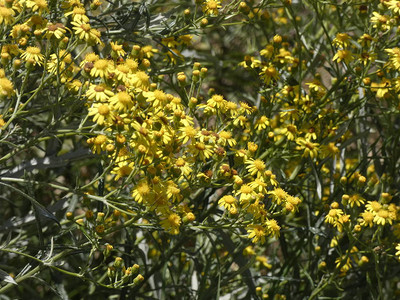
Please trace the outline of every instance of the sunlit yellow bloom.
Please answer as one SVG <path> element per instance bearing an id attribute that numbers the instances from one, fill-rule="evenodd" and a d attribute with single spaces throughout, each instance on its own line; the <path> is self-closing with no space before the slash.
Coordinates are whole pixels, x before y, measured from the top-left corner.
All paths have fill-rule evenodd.
<path id="1" fill-rule="evenodd" d="M 90 24 L 80 21 L 74 21 L 70 23 L 73 25 L 73 29 L 75 34 L 79 39 L 84 41 L 87 42 L 93 42 L 97 44 L 101 43 L 100 38 L 100 34 L 98 30 L 94 29 L 92 29 Z"/>
<path id="2" fill-rule="evenodd" d="M 37 47 L 30 47 L 30 46 L 26 48 L 26 50 L 22 53 L 21 58 L 25 60 L 26 61 L 30 62 L 34 65 L 38 64 L 39 65 L 43 65 L 44 60 L 44 56 L 45 55 L 41 54 L 41 50 Z"/>
<path id="3" fill-rule="evenodd" d="M 297 137 L 296 142 L 300 147 L 300 150 L 304 150 L 303 156 L 305 157 L 309 157 L 312 159 L 316 158 L 318 155 L 319 145 L 318 143 L 314 143 L 309 140 L 307 140 L 303 138 L 298 138 Z"/>
<path id="4" fill-rule="evenodd" d="M 120 45 L 116 42 L 110 42 L 111 50 L 115 53 L 117 57 L 122 56 L 123 56 L 127 53 L 126 52 L 123 48 L 123 45 Z"/>
<path id="5" fill-rule="evenodd" d="M 393 221 L 390 217 L 389 211 L 386 209 L 381 209 L 375 214 L 373 222 L 377 224 L 378 225 L 382 225 L 382 226 L 388 223 L 388 224 L 392 224 L 392 220 Z"/>
<path id="6" fill-rule="evenodd" d="M 265 241 L 265 236 L 267 233 L 265 228 L 261 225 L 252 225 L 247 228 L 248 236 L 249 239 L 252 239 L 252 242 L 255 243 L 260 242 L 262 245 Z"/>
<path id="7" fill-rule="evenodd" d="M 208 15 L 214 15 L 214 16 L 218 15 L 218 8 L 219 10 L 222 6 L 221 5 L 221 1 L 219 0 L 205 0 L 205 1 L 203 4 L 203 12 Z"/>
<path id="8" fill-rule="evenodd" d="M 151 192 L 150 186 L 148 185 L 147 180 L 144 179 L 140 181 L 133 190 L 132 192 L 132 196 L 136 202 L 140 203 L 144 202 L 142 201 L 149 196 L 150 196 Z"/>
<path id="9" fill-rule="evenodd" d="M 101 84 L 97 85 L 91 84 L 89 87 L 88 91 L 86 92 L 86 96 L 87 96 L 89 100 L 94 100 L 98 102 L 104 102 L 114 95 L 114 94 L 105 84 Z"/>
<path id="10" fill-rule="evenodd" d="M 233 147 L 237 143 L 235 139 L 233 138 L 232 137 L 232 133 L 228 131 L 223 131 L 219 132 L 219 138 L 218 143 L 223 146 L 228 145 L 231 147 Z"/>
<path id="11" fill-rule="evenodd" d="M 67 12 L 63 15 L 67 16 L 65 17 L 72 16 L 72 19 L 74 22 L 87 23 L 89 22 L 89 18 L 87 17 L 85 8 L 80 6 L 75 6 L 72 11 Z"/>
<path id="12" fill-rule="evenodd" d="M 65 26 L 61 23 L 57 23 L 55 24 L 49 23 L 45 29 L 42 31 L 45 33 L 45 37 L 49 39 L 53 37 L 53 36 L 58 39 L 62 39 L 64 36 L 64 35 L 66 32 Z"/>
<path id="13" fill-rule="evenodd" d="M 400 70 L 400 48 L 396 47 L 395 48 L 387 49 L 384 50 L 389 54 L 389 59 L 390 63 L 396 70 Z"/>
<path id="14" fill-rule="evenodd" d="M 366 207 L 367 211 L 372 212 L 370 213 L 376 214 L 382 207 L 382 206 L 379 202 L 375 201 L 368 201 L 365 207 Z"/>
<path id="15" fill-rule="evenodd" d="M 267 58 L 271 58 L 273 56 L 274 52 L 274 46 L 270 44 L 266 46 L 265 47 L 265 48 L 260 51 L 260 55 L 265 57 Z"/>
<path id="16" fill-rule="evenodd" d="M 9 80 L 6 78 L 0 78 L 0 98 L 6 97 L 10 97 L 11 96 L 15 93 L 13 83 Z"/>
<path id="17" fill-rule="evenodd" d="M 60 50 L 58 54 L 58 57 L 55 53 L 50 55 L 50 59 L 47 63 L 47 70 L 51 73 L 56 73 L 58 72 L 60 74 L 68 69 L 68 71 L 72 71 L 73 67 L 71 54 L 66 52 L 65 50 Z"/>
<path id="18" fill-rule="evenodd" d="M 166 96 L 168 95 L 162 91 L 157 89 L 157 90 L 145 92 L 143 92 L 143 95 L 146 99 L 146 101 L 152 103 L 152 106 L 155 107 L 163 107 L 169 102 L 170 98 L 170 97 Z"/>
<path id="19" fill-rule="evenodd" d="M 227 210 L 231 210 L 231 208 L 236 206 L 236 200 L 233 196 L 229 195 L 225 195 L 218 201 L 218 205 L 225 208 Z"/>
<path id="20" fill-rule="evenodd" d="M 279 237 L 280 233 L 280 227 L 275 219 L 271 219 L 267 221 L 266 224 L 268 232 L 268 234 L 272 236 L 273 237 Z"/>
<path id="21" fill-rule="evenodd" d="M 129 82 L 136 88 L 140 89 L 144 91 L 147 91 L 150 85 L 150 81 L 149 80 L 150 78 L 145 72 L 141 71 L 137 71 L 137 72 L 131 75 L 129 79 Z"/>
<path id="22" fill-rule="evenodd" d="M 346 33 L 338 33 L 334 39 L 333 38 L 332 44 L 338 47 L 344 48 L 350 45 L 351 37 Z"/>
<path id="23" fill-rule="evenodd" d="M 191 152 L 194 156 L 199 158 L 200 160 L 204 161 L 212 156 L 214 152 L 213 153 L 213 148 L 211 145 L 205 144 L 201 142 L 196 142 L 198 143 L 191 144 L 189 147 Z"/>
<path id="24" fill-rule="evenodd" d="M 395 253 L 396 257 L 397 255 L 400 260 L 400 244 L 399 242 L 395 248 L 397 251 L 397 252 Z"/>
<path id="25" fill-rule="evenodd" d="M 340 209 L 333 208 L 331 209 L 330 209 L 328 214 L 325 217 L 325 222 L 333 225 L 338 221 L 341 216 L 343 216 L 343 211 Z"/>
<path id="26" fill-rule="evenodd" d="M 93 122 L 95 122 L 100 125 L 102 125 L 107 121 L 108 123 L 112 123 L 115 118 L 113 112 L 112 112 L 110 107 L 108 104 L 98 103 L 94 103 L 90 109 L 89 107 L 89 111 L 88 115 L 90 116 L 94 116 L 93 118 Z"/>
<path id="27" fill-rule="evenodd" d="M 109 99 L 109 101 L 113 108 L 118 111 L 124 111 L 124 112 L 131 108 L 133 106 L 133 102 L 131 97 L 127 92 L 123 91 L 116 94 Z"/>
<path id="28" fill-rule="evenodd" d="M 47 0 L 26 0 L 25 3 L 26 7 L 31 9 L 34 12 L 38 11 L 40 15 L 43 11 L 47 11 L 48 9 L 48 5 L 46 1 Z"/>
<path id="29" fill-rule="evenodd" d="M 96 61 L 95 61 L 91 70 L 90 73 L 91 76 L 96 77 L 107 78 L 109 74 L 113 69 L 113 65 L 111 61 L 104 59 L 100 59 Z"/>
<path id="30" fill-rule="evenodd" d="M 148 45 L 141 47 L 140 52 L 140 58 L 145 58 L 149 59 L 153 57 L 155 53 L 158 53 L 158 50 L 153 48 L 151 45 Z"/>
<path id="31" fill-rule="evenodd" d="M 252 200 L 253 200 L 256 198 L 256 194 L 253 189 L 253 188 L 246 184 L 244 184 L 239 188 L 241 189 L 234 194 L 237 196 L 239 196 L 239 200 L 241 204 L 245 204 Z"/>
<path id="32" fill-rule="evenodd" d="M 266 116 L 262 116 L 256 121 L 255 125 L 255 129 L 260 131 L 261 130 L 267 129 L 266 128 L 268 125 L 269 127 L 269 121 L 267 117 Z"/>
<path id="33" fill-rule="evenodd" d="M 343 61 L 348 64 L 349 63 L 354 60 L 354 57 L 351 51 L 350 50 L 346 50 L 342 49 L 337 51 L 332 60 L 332 61 L 336 61 L 339 63 Z"/>
<path id="34" fill-rule="evenodd" d="M 278 204 L 279 205 L 282 203 L 286 202 L 288 196 L 289 196 L 286 191 L 285 191 L 281 188 L 276 188 L 272 191 L 271 191 L 267 193 L 273 196 L 272 200 Z"/>
<path id="35" fill-rule="evenodd" d="M 262 176 L 266 167 L 265 163 L 261 160 L 257 159 L 250 159 L 245 162 L 245 164 L 249 165 L 246 168 L 251 175 L 253 176 L 257 174 L 257 178 L 258 177 Z"/>
<path id="36" fill-rule="evenodd" d="M 3 6 L 0 6 L 0 25 L 5 24 L 3 25 L 8 25 L 13 23 L 14 21 L 14 17 L 15 13 L 11 8 L 7 8 Z"/>
<path id="37" fill-rule="evenodd" d="M 381 29 L 384 31 L 388 30 L 391 26 L 390 21 L 390 17 L 386 15 L 381 15 L 375 11 L 374 10 L 373 15 L 370 19 L 371 23 L 375 25 L 372 26 L 375 28 Z"/>

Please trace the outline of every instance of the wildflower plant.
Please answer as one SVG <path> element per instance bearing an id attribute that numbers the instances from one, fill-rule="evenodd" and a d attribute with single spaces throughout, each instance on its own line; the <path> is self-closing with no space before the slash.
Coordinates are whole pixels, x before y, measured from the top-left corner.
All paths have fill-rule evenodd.
<path id="1" fill-rule="evenodd" d="M 0 0 L 0 163 L 0 183 L 2 210 L 0 260 L 0 298 L 73 298 L 208 299 L 222 297 L 248 299 L 348 298 L 358 296 L 375 299 L 394 298 L 398 293 L 400 245 L 399 202 L 399 103 L 400 77 L 399 22 L 400 1 L 211 1 L 158 1 Z"/>

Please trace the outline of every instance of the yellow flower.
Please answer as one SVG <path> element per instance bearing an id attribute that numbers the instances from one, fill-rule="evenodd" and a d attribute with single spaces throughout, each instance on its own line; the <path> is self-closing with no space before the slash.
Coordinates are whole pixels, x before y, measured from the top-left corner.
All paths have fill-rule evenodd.
<path id="1" fill-rule="evenodd" d="M 372 35 L 366 34 L 364 33 L 358 40 L 358 41 L 361 45 L 363 47 L 368 48 L 370 45 L 372 41 L 376 41 L 376 39 L 371 36 Z"/>
<path id="2" fill-rule="evenodd" d="M 98 102 L 104 102 L 114 95 L 114 94 L 105 84 L 101 84 L 97 85 L 91 84 L 89 87 L 88 91 L 86 92 L 86 96 L 87 96 L 89 100 L 94 100 Z"/>
<path id="3" fill-rule="evenodd" d="M 225 195 L 218 201 L 218 205 L 225 208 L 226 210 L 230 210 L 234 207 L 236 207 L 236 200 L 233 196 L 229 195 Z"/>
<path id="4" fill-rule="evenodd" d="M 163 107 L 169 102 L 170 98 L 167 94 L 160 90 L 157 89 L 153 91 L 143 92 L 143 95 L 146 99 L 146 101 L 152 103 L 152 106 L 155 107 L 159 107 L 157 108 Z"/>
<path id="5" fill-rule="evenodd" d="M 210 158 L 213 154 L 213 148 L 211 145 L 205 144 L 202 142 L 196 142 L 196 143 L 189 146 L 189 148 L 191 152 L 195 157 L 199 157 L 200 160 L 205 161 L 205 160 Z"/>
<path id="6" fill-rule="evenodd" d="M 392 220 L 393 221 L 390 217 L 389 211 L 385 209 L 380 209 L 375 215 L 373 221 L 375 223 L 378 225 L 382 225 L 383 226 L 387 223 L 392 224 Z"/>
<path id="7" fill-rule="evenodd" d="M 351 196 L 348 201 L 351 207 L 353 207 L 355 205 L 359 207 L 360 207 L 362 203 L 363 205 L 365 201 L 364 200 L 359 194 L 355 194 Z"/>
<path id="8" fill-rule="evenodd" d="M 150 85 L 150 81 L 149 80 L 150 78 L 145 72 L 141 71 L 137 71 L 136 73 L 131 75 L 129 78 L 129 80 L 130 84 L 139 89 L 144 90 L 142 91 L 147 91 Z"/>
<path id="9" fill-rule="evenodd" d="M 67 67 L 69 71 L 72 71 L 73 67 L 72 62 L 72 57 L 70 53 L 68 53 L 64 50 L 60 50 L 57 56 L 55 53 L 50 55 L 50 58 L 47 63 L 47 68 L 48 72 L 53 73 L 57 73 L 57 72 L 61 74 Z"/>
<path id="10" fill-rule="evenodd" d="M 219 0 L 205 0 L 204 4 L 203 2 L 203 7 L 202 9 L 205 14 L 210 15 L 214 15 L 214 16 L 218 15 L 218 9 L 222 7 L 221 5 L 221 1 Z"/>
<path id="11" fill-rule="evenodd" d="M 253 188 L 246 184 L 243 184 L 240 188 L 240 190 L 236 192 L 236 196 L 240 195 L 239 200 L 241 204 L 245 204 L 249 202 L 250 200 L 254 200 L 256 198 L 256 194 L 253 189 Z"/>
<path id="12" fill-rule="evenodd" d="M 115 118 L 108 104 L 98 103 L 94 103 L 92 107 L 90 109 L 89 107 L 89 111 L 88 115 L 90 116 L 94 116 L 93 121 L 100 125 L 103 125 L 106 120 L 108 124 L 112 123 Z"/>
<path id="13" fill-rule="evenodd" d="M 87 23 L 89 22 L 89 18 L 87 17 L 85 8 L 80 6 L 77 6 L 73 8 L 73 10 L 64 14 L 66 17 L 71 16 L 72 16 L 72 19 L 74 22 Z"/>
<path id="14" fill-rule="evenodd" d="M 49 23 L 45 29 L 42 31 L 45 32 L 45 37 L 49 39 L 53 37 L 53 36 L 57 39 L 61 39 L 65 36 L 64 35 L 66 32 L 65 26 L 61 23 L 57 23 L 55 24 Z"/>
<path id="15" fill-rule="evenodd" d="M 87 42 L 93 42 L 97 44 L 101 43 L 100 38 L 100 33 L 98 30 L 94 29 L 91 28 L 90 24 L 80 21 L 74 21 L 70 23 L 73 25 L 73 29 L 75 34 L 79 39 L 84 41 Z"/>
<path id="16" fill-rule="evenodd" d="M 196 135 L 198 131 L 192 126 L 186 126 L 180 129 L 181 133 L 182 144 L 186 144 L 189 140 L 194 138 Z"/>
<path id="17" fill-rule="evenodd" d="M 351 37 L 346 33 L 338 33 L 334 39 L 333 38 L 332 44 L 338 47 L 340 47 L 344 48 L 350 45 Z"/>
<path id="18" fill-rule="evenodd" d="M 266 224 L 268 232 L 268 234 L 274 237 L 279 237 L 280 233 L 280 227 L 275 219 L 271 219 L 267 221 Z"/>
<path id="19" fill-rule="evenodd" d="M 266 129 L 267 126 L 269 126 L 269 121 L 267 117 L 266 116 L 262 116 L 256 121 L 255 125 L 255 129 L 259 131 Z"/>
<path id="20" fill-rule="evenodd" d="M 179 157 L 175 162 L 174 166 L 181 171 L 182 175 L 187 176 L 188 176 L 192 173 L 192 169 L 190 167 L 188 161 L 187 163 L 183 157 Z"/>
<path id="21" fill-rule="evenodd" d="M 126 52 L 123 48 L 123 45 L 120 45 L 116 42 L 110 42 L 110 44 L 112 51 L 113 52 L 115 53 L 117 57 L 123 56 L 127 53 Z"/>
<path id="22" fill-rule="evenodd" d="M 400 48 L 396 47 L 395 48 L 387 49 L 384 50 L 389 54 L 389 59 L 390 63 L 396 70 L 400 70 Z"/>
<path id="23" fill-rule="evenodd" d="M 256 243 L 260 241 L 261 244 L 264 244 L 265 240 L 266 230 L 262 225 L 250 225 L 247 229 L 248 235 L 248 237 L 250 240 L 251 238 L 253 243 Z"/>
<path id="24" fill-rule="evenodd" d="M 181 191 L 177 184 L 175 183 L 171 180 L 172 181 L 168 181 L 167 190 L 166 192 L 168 200 L 169 199 L 173 201 L 171 202 L 181 201 L 182 197 Z"/>
<path id="25" fill-rule="evenodd" d="M 98 59 L 99 61 L 99 56 L 96 54 L 92 52 L 87 54 L 86 54 L 84 59 L 83 60 L 80 64 L 80 67 L 84 67 L 86 63 L 90 63 L 95 64 L 93 63 L 97 61 Z"/>
<path id="26" fill-rule="evenodd" d="M 366 211 L 362 213 L 359 215 L 363 218 L 358 219 L 358 223 L 359 222 L 361 226 L 367 226 L 371 227 L 373 226 L 374 214 L 372 212 Z"/>
<path id="27" fill-rule="evenodd" d="M 351 51 L 342 49 L 337 51 L 332 60 L 333 61 L 337 61 L 339 64 L 342 60 L 343 61 L 347 64 L 354 60 L 354 57 Z"/>
<path id="28" fill-rule="evenodd" d="M 110 104 L 112 105 L 115 110 L 119 111 L 123 111 L 125 112 L 133 106 L 133 102 L 131 97 L 127 92 L 123 91 L 121 91 L 109 99 Z"/>
<path id="29" fill-rule="evenodd" d="M 167 232 L 173 235 L 179 234 L 179 227 L 181 223 L 181 219 L 177 214 L 173 213 L 170 213 L 167 218 L 163 219 L 160 223 L 164 230 L 169 231 Z"/>
<path id="30" fill-rule="evenodd" d="M 207 105 L 211 106 L 210 107 L 222 110 L 225 110 L 226 106 L 226 101 L 223 97 L 222 95 L 216 95 L 218 94 L 214 95 L 208 100 L 207 101 Z"/>
<path id="31" fill-rule="evenodd" d="M 373 14 L 373 15 L 370 19 L 371 23 L 375 24 L 372 26 L 375 28 L 376 28 L 380 29 L 384 31 L 390 29 L 391 25 L 390 21 L 390 17 L 386 15 L 382 15 L 374 11 Z"/>
<path id="32" fill-rule="evenodd" d="M 303 156 L 305 157 L 309 157 L 312 159 L 316 158 L 318 155 L 319 145 L 318 143 L 314 143 L 309 140 L 307 140 L 303 138 L 298 138 L 297 137 L 296 142 L 300 147 L 300 150 L 304 150 Z"/>
<path id="33" fill-rule="evenodd" d="M 4 77 L 5 78 L 0 78 L 0 97 L 9 97 L 13 95 L 15 93 L 13 84 L 11 81 Z"/>
<path id="34" fill-rule="evenodd" d="M 385 5 L 388 6 L 389 9 L 393 11 L 393 13 L 398 14 L 400 14 L 400 2 L 397 0 L 392 0 L 384 2 Z"/>
<path id="35" fill-rule="evenodd" d="M 132 192 L 132 196 L 136 202 L 141 203 L 151 195 L 151 190 L 149 184 L 146 182 L 148 181 L 144 179 L 140 181 L 133 190 Z"/>
<path id="36" fill-rule="evenodd" d="M 11 8 L 7 8 L 2 6 L 0 6 L 0 25 L 2 24 L 7 25 L 12 24 L 14 21 L 14 17 L 15 13 Z"/>
<path id="37" fill-rule="evenodd" d="M 34 47 L 28 46 L 25 51 L 22 53 L 21 58 L 25 60 L 26 61 L 33 63 L 33 65 L 39 64 L 37 65 L 43 65 L 44 57 L 45 56 L 41 54 L 41 52 L 40 48 L 36 47 Z"/>
<path id="38" fill-rule="evenodd" d="M 98 135 L 94 138 L 88 139 L 88 143 L 93 144 L 92 151 L 98 154 L 100 154 L 102 150 L 105 150 L 106 144 L 110 142 L 106 136 L 101 134 L 99 135 Z"/>
<path id="39" fill-rule="evenodd" d="M 272 267 L 272 265 L 268 263 L 268 258 L 264 256 L 256 256 L 256 261 L 260 263 L 263 266 L 268 269 L 271 269 Z"/>
<path id="40" fill-rule="evenodd" d="M 375 214 L 382 208 L 382 206 L 379 202 L 375 201 L 368 201 L 366 205 L 367 212 L 368 211 L 372 213 Z"/>
<path id="41" fill-rule="evenodd" d="M 396 257 L 397 255 L 400 260 L 400 244 L 399 242 L 395 248 L 397 251 L 397 252 L 395 253 Z"/>
<path id="42" fill-rule="evenodd" d="M 288 140 L 294 140 L 296 138 L 297 132 L 297 126 L 293 124 L 287 124 L 286 127 L 280 130 L 280 134 L 282 134 L 286 136 Z"/>
<path id="43" fill-rule="evenodd" d="M 266 167 L 265 163 L 261 160 L 257 159 L 250 159 L 245 162 L 245 164 L 249 165 L 246 168 L 251 175 L 253 176 L 257 174 L 257 177 L 259 177 L 263 174 Z"/>
<path id="44" fill-rule="evenodd" d="M 343 257 L 338 257 L 335 261 L 336 265 L 336 269 L 337 268 L 341 267 L 340 270 L 342 273 L 348 272 L 347 271 L 352 267 L 350 258 L 348 255 L 347 258 L 344 262 L 344 260 L 346 257 L 346 255 L 341 256 Z"/>
<path id="45" fill-rule="evenodd" d="M 271 80 L 278 80 L 279 76 L 279 73 L 277 69 L 271 64 L 267 65 L 269 66 L 265 66 L 259 74 L 264 81 L 266 85 L 270 84 Z"/>
<path id="46" fill-rule="evenodd" d="M 107 78 L 109 74 L 113 69 L 113 65 L 111 61 L 104 59 L 100 59 L 96 61 L 95 61 L 93 65 L 93 67 L 90 72 L 90 74 L 92 77 L 96 77 Z"/>
<path id="47" fill-rule="evenodd" d="M 330 224 L 335 225 L 341 216 L 343 216 L 343 211 L 341 209 L 333 208 L 331 209 L 330 209 L 328 214 L 325 217 L 325 222 Z"/>
<path id="48" fill-rule="evenodd" d="M 153 48 L 151 45 L 145 45 L 147 46 L 143 46 L 140 50 L 140 54 L 139 58 L 144 59 L 142 58 L 146 58 L 149 59 L 153 57 L 155 53 L 158 53 L 158 50 Z"/>
<path id="49" fill-rule="evenodd" d="M 117 165 L 111 172 L 111 174 L 116 174 L 116 176 L 114 180 L 116 181 L 123 177 L 127 177 L 132 173 L 133 169 L 134 163 L 129 163 L 131 164 Z"/>
<path id="50" fill-rule="evenodd" d="M 389 89 L 391 86 L 391 82 L 387 79 L 383 78 L 381 82 L 380 83 L 372 82 L 371 85 L 371 91 L 376 92 L 377 99 L 378 98 L 384 98 L 387 93 L 389 93 Z"/>
<path id="51" fill-rule="evenodd" d="M 273 201 L 277 203 L 279 205 L 282 203 L 286 202 L 287 199 L 289 195 L 288 195 L 286 191 L 285 191 L 281 188 L 276 188 L 272 191 L 268 192 L 268 194 L 272 195 L 273 199 Z"/>
<path id="52" fill-rule="evenodd" d="M 26 7 L 31 9 L 33 12 L 38 11 L 40 15 L 43 11 L 47 11 L 48 9 L 48 5 L 46 1 L 44 0 L 26 0 L 25 3 Z"/>

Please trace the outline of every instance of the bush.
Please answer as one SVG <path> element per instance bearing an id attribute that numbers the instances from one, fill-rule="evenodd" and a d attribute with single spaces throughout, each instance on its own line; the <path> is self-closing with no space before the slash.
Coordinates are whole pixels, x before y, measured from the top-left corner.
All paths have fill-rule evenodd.
<path id="1" fill-rule="evenodd" d="M 99 299 L 266 299 L 348 299 L 352 298 L 389 299 L 398 297 L 400 270 L 399 142 L 400 40 L 400 0 L 366 1 L 221 1 L 217 0 L 157 1 L 0 0 L 0 36 L 1 40 L 0 101 L 0 180 L 2 216 L 0 235 L 0 299 Z"/>

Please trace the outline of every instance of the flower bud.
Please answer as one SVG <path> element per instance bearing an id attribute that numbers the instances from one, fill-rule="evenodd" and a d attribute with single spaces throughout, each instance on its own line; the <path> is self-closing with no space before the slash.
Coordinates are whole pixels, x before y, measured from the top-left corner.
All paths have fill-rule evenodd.
<path id="1" fill-rule="evenodd" d="M 123 266 L 123 259 L 120 257 L 116 257 L 114 263 L 114 267 L 119 269 L 120 268 Z"/>
<path id="2" fill-rule="evenodd" d="M 137 276 L 133 281 L 135 284 L 138 284 L 144 280 L 144 277 L 140 274 L 138 275 Z"/>

